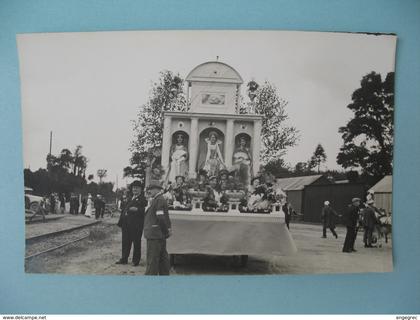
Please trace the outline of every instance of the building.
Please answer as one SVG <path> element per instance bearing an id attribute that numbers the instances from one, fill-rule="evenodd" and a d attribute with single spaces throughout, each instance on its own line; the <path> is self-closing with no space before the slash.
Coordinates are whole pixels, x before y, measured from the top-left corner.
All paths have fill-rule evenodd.
<path id="1" fill-rule="evenodd" d="M 384 209 L 387 213 L 391 213 L 392 211 L 392 175 L 388 175 L 383 178 L 371 188 L 368 191 L 374 194 L 375 206 L 380 209 Z"/>
<path id="2" fill-rule="evenodd" d="M 283 178 L 277 178 L 276 183 L 286 194 L 288 198 L 288 201 L 292 206 L 296 213 L 300 214 L 303 213 L 304 194 L 304 190 L 306 186 L 314 184 L 324 184 L 329 182 L 325 176 L 321 175 L 312 175 L 308 176 L 295 177 Z"/>

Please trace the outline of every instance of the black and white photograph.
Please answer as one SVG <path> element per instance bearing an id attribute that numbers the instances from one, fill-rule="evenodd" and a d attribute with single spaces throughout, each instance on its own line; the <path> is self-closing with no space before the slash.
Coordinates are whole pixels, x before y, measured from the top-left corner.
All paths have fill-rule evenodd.
<path id="1" fill-rule="evenodd" d="M 23 143 L 24 183 L 22 193 L 25 204 L 25 255 L 22 259 L 26 273 L 109 275 L 279 275 L 393 272 L 393 239 L 399 236 L 392 233 L 392 187 L 394 135 L 394 78 L 397 36 L 392 34 L 294 31 L 197 31 L 128 31 L 18 34 L 17 39 L 20 72 Z"/>

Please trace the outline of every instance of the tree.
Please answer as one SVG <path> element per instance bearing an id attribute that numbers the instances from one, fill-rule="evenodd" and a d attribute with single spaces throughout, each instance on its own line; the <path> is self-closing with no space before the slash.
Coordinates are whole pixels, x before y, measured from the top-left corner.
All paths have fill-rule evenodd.
<path id="1" fill-rule="evenodd" d="M 261 158 L 263 165 L 282 158 L 286 152 L 286 148 L 294 146 L 298 140 L 298 131 L 295 127 L 285 125 L 285 121 L 289 118 L 285 109 L 288 103 L 288 102 L 279 97 L 276 87 L 271 84 L 266 80 L 263 85 L 259 85 L 252 81 L 248 86 L 248 93 L 253 100 L 253 108 L 256 114 L 263 115 L 261 135 L 262 144 L 261 153 Z M 243 108 L 240 109 L 242 112 Z"/>
<path id="2" fill-rule="evenodd" d="M 82 147 L 81 145 L 77 145 L 73 153 L 73 175 L 78 175 L 76 176 L 82 175 L 80 176 L 85 175 L 85 171 L 87 167 L 87 163 L 88 161 L 86 157 L 82 155 Z"/>
<path id="3" fill-rule="evenodd" d="M 149 99 L 145 104 L 140 107 L 137 115 L 137 119 L 133 121 L 135 137 L 131 143 L 130 150 L 132 154 L 130 161 L 131 170 L 124 168 L 124 175 L 128 175 L 136 177 L 144 177 L 144 172 L 152 155 L 153 149 L 161 147 L 163 132 L 163 111 L 187 111 L 187 101 L 183 89 L 184 80 L 179 75 L 169 71 L 161 71 L 159 80 L 153 84 Z"/>
<path id="4" fill-rule="evenodd" d="M 325 163 L 327 158 L 325 151 L 321 144 L 318 144 L 315 150 L 313 155 L 309 161 L 308 165 L 310 169 L 317 167 L 318 174 L 320 171 L 320 167 L 321 163 Z"/>
<path id="5" fill-rule="evenodd" d="M 97 175 L 100 181 L 99 183 L 101 184 L 104 177 L 105 178 L 107 175 L 107 170 L 105 169 L 98 169 L 97 171 Z"/>
<path id="6" fill-rule="evenodd" d="M 394 72 L 389 72 L 383 82 L 381 76 L 373 71 L 362 78 L 360 87 L 353 92 L 352 97 L 352 102 L 347 107 L 354 113 L 354 117 L 344 126 L 339 128 L 339 133 L 342 133 L 343 144 L 337 157 L 337 163 L 341 165 L 345 168 L 357 169 L 361 169 L 362 173 L 376 180 L 386 175 L 392 174 L 393 142 L 394 125 L 393 121 L 394 105 Z"/>
<path id="7" fill-rule="evenodd" d="M 306 174 L 310 172 L 310 170 L 307 162 L 297 162 L 294 169 L 294 173 L 298 175 Z"/>

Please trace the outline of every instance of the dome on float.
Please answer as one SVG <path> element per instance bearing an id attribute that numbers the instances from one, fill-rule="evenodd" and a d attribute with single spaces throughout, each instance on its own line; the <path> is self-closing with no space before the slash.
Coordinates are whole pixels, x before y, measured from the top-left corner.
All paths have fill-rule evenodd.
<path id="1" fill-rule="evenodd" d="M 242 84 L 243 80 L 239 73 L 233 68 L 227 64 L 217 61 L 211 61 L 203 63 L 197 66 L 190 72 L 186 78 L 186 81 L 191 82 L 216 82 L 223 83 Z"/>

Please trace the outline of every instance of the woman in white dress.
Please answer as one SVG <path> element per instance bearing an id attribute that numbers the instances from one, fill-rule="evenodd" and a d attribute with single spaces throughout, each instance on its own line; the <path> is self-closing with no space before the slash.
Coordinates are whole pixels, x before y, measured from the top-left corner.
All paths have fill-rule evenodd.
<path id="1" fill-rule="evenodd" d="M 88 198 L 86 208 L 85 216 L 89 218 L 93 217 L 92 216 L 92 211 L 93 203 L 91 194 L 88 194 Z"/>
<path id="2" fill-rule="evenodd" d="M 169 173 L 168 180 L 174 183 L 177 176 L 186 176 L 188 172 L 188 150 L 184 143 L 184 137 L 182 134 L 178 134 L 176 139 L 176 144 L 172 145 L 170 150 L 171 158 Z"/>
<path id="3" fill-rule="evenodd" d="M 204 140 L 207 144 L 207 148 L 206 159 L 204 164 L 203 169 L 206 170 L 209 176 L 218 175 L 221 169 L 227 169 L 223 159 L 219 146 L 223 142 L 219 140 L 216 131 L 211 131 L 209 137 Z"/>

